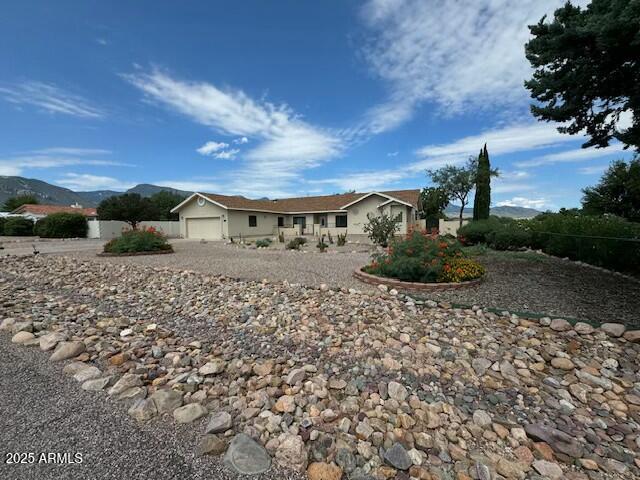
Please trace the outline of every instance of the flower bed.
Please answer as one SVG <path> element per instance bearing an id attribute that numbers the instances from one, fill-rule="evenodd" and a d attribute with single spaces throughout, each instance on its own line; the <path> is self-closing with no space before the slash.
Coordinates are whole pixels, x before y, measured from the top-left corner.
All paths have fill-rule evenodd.
<path id="1" fill-rule="evenodd" d="M 146 229 L 125 231 L 121 236 L 113 239 L 105 244 L 103 256 L 131 255 L 140 254 L 173 253 L 173 248 L 168 242 L 165 236 L 151 227 Z"/>
<path id="2" fill-rule="evenodd" d="M 415 289 L 415 284 L 438 284 L 467 285 L 481 279 L 485 272 L 484 267 L 475 261 L 465 257 L 460 244 L 456 239 L 432 235 L 422 231 L 415 230 L 410 232 L 405 239 L 396 241 L 387 249 L 385 253 L 374 255 L 372 263 L 364 267 L 355 276 L 360 279 L 372 283 L 369 278 L 361 274 L 378 277 L 378 283 L 384 283 L 379 277 L 391 279 L 409 284 L 401 287 Z"/>

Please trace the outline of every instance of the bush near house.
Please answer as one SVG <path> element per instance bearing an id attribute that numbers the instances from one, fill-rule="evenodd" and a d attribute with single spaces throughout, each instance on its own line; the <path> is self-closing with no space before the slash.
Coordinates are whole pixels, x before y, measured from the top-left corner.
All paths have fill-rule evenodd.
<path id="1" fill-rule="evenodd" d="M 261 248 L 266 248 L 270 246 L 272 242 L 273 241 L 269 238 L 264 238 L 262 239 L 256 240 L 256 247 Z"/>
<path id="2" fill-rule="evenodd" d="M 299 250 L 301 246 L 307 243 L 307 239 L 302 237 L 295 237 L 295 238 L 289 241 L 286 245 L 286 249 L 293 250 Z"/>
<path id="3" fill-rule="evenodd" d="M 34 224 L 32 220 L 27 218 L 21 217 L 8 217 L 4 223 L 3 234 L 7 236 L 34 236 Z"/>
<path id="4" fill-rule="evenodd" d="M 640 223 L 629 222 L 619 217 L 608 215 L 597 216 L 585 215 L 573 212 L 562 212 L 558 213 L 545 213 L 528 220 L 497 221 L 492 219 L 472 222 L 462 227 L 458 232 L 458 238 L 466 245 L 484 244 L 497 250 L 515 250 L 523 248 L 539 249 L 548 254 L 579 261 L 619 271 L 640 272 Z"/>
<path id="5" fill-rule="evenodd" d="M 54 213 L 37 221 L 34 227 L 35 234 L 44 238 L 84 238 L 87 236 L 88 228 L 86 217 L 77 213 Z"/>
<path id="6" fill-rule="evenodd" d="M 484 273 L 484 267 L 475 261 L 465 257 L 460 243 L 455 239 L 436 236 L 422 231 L 414 230 L 407 235 L 406 239 L 394 241 L 385 253 L 375 255 L 371 264 L 363 268 L 364 272 L 374 275 L 402 280 L 409 282 L 431 283 L 438 282 L 460 282 L 480 278 Z"/>
<path id="7" fill-rule="evenodd" d="M 104 253 L 124 253 L 145 252 L 172 251 L 172 247 L 168 242 L 165 236 L 151 227 L 143 230 L 132 230 L 123 232 L 122 236 L 112 239 L 104 245 Z"/>

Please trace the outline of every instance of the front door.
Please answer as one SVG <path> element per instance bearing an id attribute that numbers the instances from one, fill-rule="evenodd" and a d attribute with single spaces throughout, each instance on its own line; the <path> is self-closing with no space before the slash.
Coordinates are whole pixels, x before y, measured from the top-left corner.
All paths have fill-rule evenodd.
<path id="1" fill-rule="evenodd" d="M 293 224 L 296 225 L 301 225 L 301 234 L 305 234 L 306 221 L 306 217 L 304 216 L 294 216 L 293 219 Z"/>

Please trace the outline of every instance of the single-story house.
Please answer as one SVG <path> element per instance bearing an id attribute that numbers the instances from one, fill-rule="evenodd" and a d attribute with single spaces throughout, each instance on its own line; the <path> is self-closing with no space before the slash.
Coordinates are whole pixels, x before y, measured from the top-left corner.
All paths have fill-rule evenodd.
<path id="1" fill-rule="evenodd" d="M 19 215 L 36 221 L 49 215 L 55 213 L 79 213 L 85 216 L 88 220 L 97 218 L 97 210 L 94 208 L 83 208 L 79 205 L 66 206 L 54 205 L 32 204 L 24 204 L 12 211 L 12 215 Z"/>
<path id="2" fill-rule="evenodd" d="M 216 240 L 274 236 L 282 233 L 286 236 L 336 234 L 367 237 L 364 229 L 368 214 L 377 216 L 384 214 L 399 218 L 398 235 L 406 234 L 409 227 L 417 223 L 418 215 L 418 202 L 420 189 L 361 193 L 351 193 L 323 196 L 315 196 L 269 200 L 254 200 L 239 196 L 230 196 L 196 192 L 171 210 L 179 214 L 181 238 Z"/>

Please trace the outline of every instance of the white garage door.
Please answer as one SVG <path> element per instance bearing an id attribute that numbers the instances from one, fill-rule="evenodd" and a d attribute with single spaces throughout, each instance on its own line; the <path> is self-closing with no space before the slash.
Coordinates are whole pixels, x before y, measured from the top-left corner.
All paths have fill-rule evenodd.
<path id="1" fill-rule="evenodd" d="M 220 217 L 209 217 L 205 218 L 186 218 L 186 238 L 195 239 L 218 240 L 222 238 L 220 224 Z"/>

